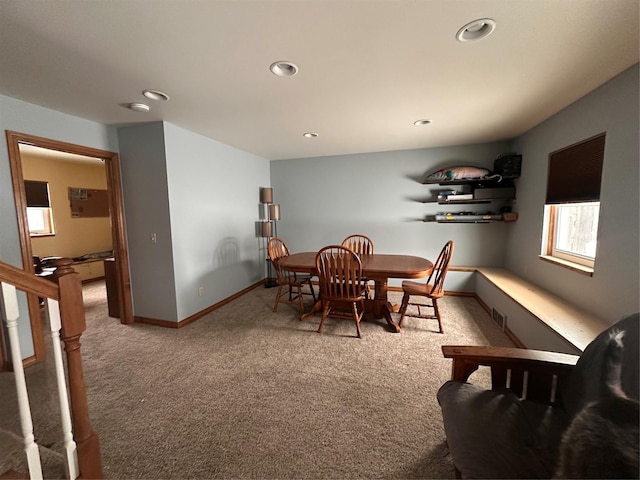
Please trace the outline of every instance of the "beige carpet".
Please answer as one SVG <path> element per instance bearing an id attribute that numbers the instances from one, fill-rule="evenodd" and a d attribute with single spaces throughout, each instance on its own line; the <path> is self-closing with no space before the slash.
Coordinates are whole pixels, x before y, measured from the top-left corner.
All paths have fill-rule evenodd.
<path id="1" fill-rule="evenodd" d="M 179 330 L 140 324 L 125 326 L 108 316 L 102 283 L 85 286 L 88 329 L 83 338 L 84 365 L 92 423 L 101 440 L 104 473 L 107 478 L 254 478 L 277 479 L 324 478 L 453 478 L 454 474 L 445 439 L 435 392 L 450 375 L 450 361 L 441 357 L 441 344 L 486 344 L 510 346 L 510 342 L 473 298 L 445 297 L 441 302 L 445 334 L 438 334 L 436 322 L 408 318 L 401 334 L 390 334 L 383 319 L 362 322 L 363 339 L 357 340 L 354 322 L 328 318 L 322 335 L 316 334 L 319 316 L 300 323 L 293 307 L 281 304 L 278 314 L 271 311 L 276 289 L 258 288 L 192 324 Z M 54 429 L 46 425 L 35 429 L 41 442 L 59 450 L 59 439 L 50 438 Z M 478 372 L 476 382 L 488 382 L 487 372 Z M 0 429 L 13 422 L 0 413 Z M 401 294 L 391 293 L 393 301 L 399 302 Z M 5 389 L 7 373 L 0 376 Z"/>

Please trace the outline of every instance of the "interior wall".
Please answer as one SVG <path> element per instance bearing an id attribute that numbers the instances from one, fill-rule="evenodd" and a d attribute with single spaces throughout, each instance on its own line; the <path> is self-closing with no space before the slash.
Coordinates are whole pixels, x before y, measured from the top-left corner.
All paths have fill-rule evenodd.
<path id="1" fill-rule="evenodd" d="M 104 163 L 99 162 L 85 163 L 53 159 L 21 151 L 23 174 L 24 180 L 48 181 L 49 187 L 50 203 L 53 215 L 55 235 L 31 237 L 32 253 L 42 258 L 48 256 L 79 257 L 86 254 L 112 250 L 112 241 L 110 217 L 72 217 L 67 188 L 81 188 L 107 190 L 106 172 Z"/>
<path id="2" fill-rule="evenodd" d="M 514 272 L 591 312 L 606 322 L 613 323 L 624 315 L 638 311 L 640 306 L 639 165 L 640 126 L 639 69 L 637 64 L 520 137 L 514 145 L 523 155 L 523 170 L 518 193 L 519 219 L 510 230 L 507 239 L 507 267 Z M 582 275 L 539 259 L 541 240 L 549 153 L 593 136 L 606 131 L 597 252 L 593 277 Z"/>
<path id="3" fill-rule="evenodd" d="M 9 130 L 109 151 L 118 151 L 118 146 L 116 132 L 113 128 L 8 97 L 0 95 L 0 131 Z M 22 269 L 22 263 L 17 218 L 7 146 L 6 141 L 1 141 L 0 149 L 0 260 Z M 25 294 L 19 294 L 19 310 L 23 313 L 18 323 L 21 350 L 24 359 L 34 354 Z"/>
<path id="4" fill-rule="evenodd" d="M 411 254 L 435 260 L 446 241 L 453 239 L 456 243 L 452 264 L 456 266 L 502 266 L 504 262 L 504 242 L 512 223 L 497 222 L 488 224 L 443 224 L 422 221 L 426 215 L 444 211 L 476 210 L 485 211 L 499 207 L 484 205 L 440 205 L 423 201 L 436 196 L 436 191 L 447 188 L 436 185 L 425 185 L 421 183 L 425 175 L 447 166 L 470 165 L 493 169 L 493 163 L 497 155 L 511 151 L 511 145 L 506 142 L 401 151 L 369 153 L 303 159 L 271 161 L 271 174 L 275 202 L 281 204 L 282 219 L 278 224 L 278 233 L 287 243 L 292 251 L 317 251 L 325 245 L 339 243 L 350 233 L 362 233 L 373 239 L 376 252 Z M 402 280 L 390 278 L 389 285 L 399 285 Z"/>
<path id="5" fill-rule="evenodd" d="M 259 243 L 255 227 L 259 209 L 259 186 L 269 184 L 269 162 L 265 159 L 165 122 L 165 142 L 167 161 L 168 183 L 178 315 L 178 319 L 182 320 L 238 292 L 264 278 L 264 261 L 260 260 Z"/>
<path id="6" fill-rule="evenodd" d="M 125 203 L 127 210 L 127 226 L 131 264 L 135 316 L 178 322 L 197 313 L 264 278 L 263 263 L 260 259 L 259 242 L 254 229 L 259 210 L 259 186 L 269 184 L 269 161 L 167 123 L 156 122 L 119 129 Z M 152 234 L 156 235 L 156 244 L 152 240 Z"/>
<path id="7" fill-rule="evenodd" d="M 164 146 L 164 131 L 162 122 L 154 122 L 118 128 L 123 195 L 126 214 L 126 223 L 134 316 L 171 321 L 176 321 L 177 312 L 172 245 L 171 219 L 169 209 L 166 156 Z M 151 239 L 155 234 L 155 244 Z"/>

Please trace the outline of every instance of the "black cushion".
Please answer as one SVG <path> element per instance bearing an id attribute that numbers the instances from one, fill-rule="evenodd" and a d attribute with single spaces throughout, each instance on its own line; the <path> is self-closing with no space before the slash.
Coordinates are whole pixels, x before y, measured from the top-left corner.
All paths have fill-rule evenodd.
<path id="1" fill-rule="evenodd" d="M 637 400 L 639 396 L 639 336 L 640 314 L 636 313 L 625 317 L 599 335 L 589 344 L 580 357 L 562 393 L 563 404 L 568 413 L 573 417 L 589 403 L 598 399 L 602 393 L 602 368 L 606 364 L 605 355 L 611 331 L 616 330 L 623 331 L 624 335 L 622 339 L 623 347 L 623 362 L 621 374 L 621 380 L 622 388 L 629 397 Z"/>
<path id="2" fill-rule="evenodd" d="M 460 471 L 462 478 L 548 478 L 552 475 L 561 434 L 568 425 L 570 419 L 563 410 L 520 399 L 509 389 L 487 390 L 468 383 L 448 381 L 439 389 L 437 397 L 441 406 L 448 445 L 455 465 Z"/>
<path id="3" fill-rule="evenodd" d="M 588 403 L 597 399 L 602 392 L 602 366 L 605 362 L 604 356 L 611 329 L 624 330 L 623 346 L 622 387 L 631 398 L 639 399 L 638 374 L 639 367 L 638 346 L 640 315 L 634 314 L 623 319 L 600 334 L 583 352 L 562 393 L 562 405 L 553 407 L 543 404 L 520 399 L 509 389 L 489 390 L 467 383 L 448 381 L 438 391 L 437 398 L 441 406 L 448 446 L 455 465 L 463 478 L 549 478 L 553 475 L 562 434 L 576 414 Z"/>

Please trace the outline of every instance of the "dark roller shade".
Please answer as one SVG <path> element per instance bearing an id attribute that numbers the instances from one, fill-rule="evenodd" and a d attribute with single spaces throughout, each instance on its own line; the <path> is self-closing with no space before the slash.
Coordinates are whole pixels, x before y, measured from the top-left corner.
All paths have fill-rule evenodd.
<path id="1" fill-rule="evenodd" d="M 553 204 L 572 203 L 598 201 L 600 196 L 600 190 L 605 141 L 606 133 L 596 136 L 549 154 L 549 165 L 546 204 Z"/>
<path id="2" fill-rule="evenodd" d="M 48 187 L 48 182 L 38 181 L 24 180 L 26 196 L 27 207 L 50 207 Z"/>

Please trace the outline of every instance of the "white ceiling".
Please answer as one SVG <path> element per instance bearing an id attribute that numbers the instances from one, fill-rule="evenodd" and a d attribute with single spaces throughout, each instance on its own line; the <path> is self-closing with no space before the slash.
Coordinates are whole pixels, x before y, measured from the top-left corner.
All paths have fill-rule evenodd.
<path id="1" fill-rule="evenodd" d="M 1 0 L 0 5 L 0 93 L 108 125 L 162 120 L 271 160 L 488 142 L 516 137 L 639 61 L 639 0 L 198 0 Z M 466 23 L 487 16 L 498 23 L 493 35 L 474 43 L 459 43 L 454 35 Z M 268 71 L 271 62 L 292 61 L 301 69 L 295 77 L 279 78 Z M 143 98 L 142 89 L 160 89 L 172 97 L 162 104 Z M 148 102 L 152 111 L 138 114 L 123 107 L 130 102 Z M 414 126 L 413 121 L 425 118 L 433 121 L 429 126 Z M 319 138 L 306 139 L 301 135 L 308 131 L 318 132 Z"/>

